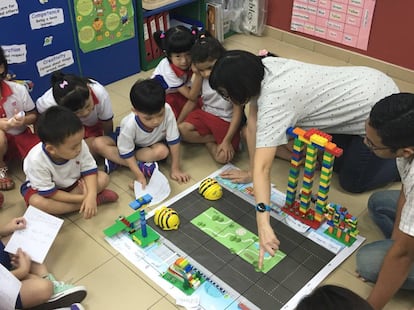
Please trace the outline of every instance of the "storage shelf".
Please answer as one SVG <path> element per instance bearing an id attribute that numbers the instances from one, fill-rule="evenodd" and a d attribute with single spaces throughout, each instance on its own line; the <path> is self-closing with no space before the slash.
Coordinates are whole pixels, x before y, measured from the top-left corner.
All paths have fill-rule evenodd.
<path id="1" fill-rule="evenodd" d="M 197 2 L 197 0 L 179 0 L 156 9 L 152 10 L 147 10 L 143 9 L 143 17 L 147 17 L 152 16 L 156 14 L 174 9 L 192 3 Z"/>

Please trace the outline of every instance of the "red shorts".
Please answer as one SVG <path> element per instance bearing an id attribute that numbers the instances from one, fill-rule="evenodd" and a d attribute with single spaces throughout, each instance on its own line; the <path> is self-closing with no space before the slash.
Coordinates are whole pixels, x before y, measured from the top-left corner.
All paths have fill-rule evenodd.
<path id="1" fill-rule="evenodd" d="M 19 135 L 13 135 L 6 133 L 8 147 L 6 155 L 6 160 L 11 159 L 17 156 L 18 158 L 23 159 L 26 157 L 31 148 L 40 142 L 40 140 L 37 135 L 35 135 L 29 127 Z"/>
<path id="2" fill-rule="evenodd" d="M 204 111 L 200 109 L 196 109 L 189 113 L 185 121 L 186 122 L 192 124 L 201 136 L 212 134 L 214 137 L 217 144 L 221 144 L 229 129 L 230 123 L 224 120 L 219 117 L 212 114 Z M 240 140 L 240 132 L 237 132 L 234 136 L 232 140 L 232 145 L 235 151 L 237 151 L 239 146 Z"/>
<path id="3" fill-rule="evenodd" d="M 84 135 L 84 139 L 86 139 L 90 137 L 95 137 L 102 136 L 103 134 L 103 127 L 101 122 L 99 120 L 95 125 L 91 126 L 88 126 L 84 125 L 85 132 Z"/>
<path id="4" fill-rule="evenodd" d="M 181 112 L 185 104 L 188 100 L 188 99 L 178 92 L 174 93 L 170 93 L 166 94 L 166 101 L 171 107 L 174 113 L 176 119 L 177 119 Z M 195 108 L 201 108 L 202 104 L 201 96 L 200 98 L 199 96 L 197 103 L 197 107 Z"/>
<path id="5" fill-rule="evenodd" d="M 20 188 L 21 195 L 22 195 L 25 201 L 27 206 L 29 205 L 29 201 L 32 195 L 37 194 L 38 192 L 38 190 L 34 189 L 30 186 L 28 186 L 29 181 L 27 181 L 23 183 Z M 70 192 L 78 186 L 78 182 L 80 181 L 76 181 L 75 183 L 68 187 L 67 188 L 59 189 L 60 190 L 68 192 Z"/>

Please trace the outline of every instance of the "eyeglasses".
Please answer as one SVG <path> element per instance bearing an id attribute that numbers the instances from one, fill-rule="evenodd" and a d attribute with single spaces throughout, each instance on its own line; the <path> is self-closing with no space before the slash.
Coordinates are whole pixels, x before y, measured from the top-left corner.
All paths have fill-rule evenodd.
<path id="1" fill-rule="evenodd" d="M 381 146 L 376 146 L 366 135 L 364 138 L 364 142 L 367 147 L 371 150 L 373 151 L 378 150 L 382 150 L 391 149 L 391 147 Z"/>

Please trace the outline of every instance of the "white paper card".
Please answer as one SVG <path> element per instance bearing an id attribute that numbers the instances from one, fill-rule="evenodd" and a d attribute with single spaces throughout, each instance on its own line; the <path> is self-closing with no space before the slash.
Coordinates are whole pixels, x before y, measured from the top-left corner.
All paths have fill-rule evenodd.
<path id="1" fill-rule="evenodd" d="M 26 222 L 26 229 L 15 231 L 12 235 L 5 249 L 8 253 L 16 254 L 18 248 L 20 248 L 30 256 L 32 260 L 38 263 L 43 263 L 44 260 L 63 223 L 63 220 L 40 210 L 30 205 L 24 215 Z"/>
<path id="2" fill-rule="evenodd" d="M 9 271 L 2 265 L 0 263 L 0 310 L 10 310 L 15 309 L 15 303 L 19 292 L 21 287 L 21 282 Z"/>
<path id="3" fill-rule="evenodd" d="M 157 164 L 149 181 L 147 185 L 143 191 L 141 183 L 134 181 L 134 189 L 135 197 L 138 198 L 148 194 L 152 196 L 152 202 L 148 205 L 155 205 L 160 203 L 168 197 L 171 191 L 171 189 L 168 180 L 163 173 L 160 172 Z"/>

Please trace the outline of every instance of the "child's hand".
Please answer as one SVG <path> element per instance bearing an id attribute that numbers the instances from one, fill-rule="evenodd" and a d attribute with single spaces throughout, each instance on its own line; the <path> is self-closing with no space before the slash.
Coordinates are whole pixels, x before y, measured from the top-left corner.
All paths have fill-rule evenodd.
<path id="1" fill-rule="evenodd" d="M 24 217 L 19 217 L 11 220 L 9 223 L 5 225 L 2 231 L 2 234 L 6 236 L 11 234 L 15 231 L 24 229 L 26 226 L 26 221 Z"/>
<path id="2" fill-rule="evenodd" d="M 25 119 L 25 112 L 23 111 L 18 112 L 20 111 L 15 110 L 14 113 L 15 113 L 13 117 L 8 120 L 9 124 L 10 122 L 10 127 L 19 127 L 24 125 Z"/>
<path id="3" fill-rule="evenodd" d="M 183 183 L 187 183 L 191 178 L 189 174 L 183 172 L 177 169 L 178 170 L 172 170 L 170 176 L 173 180 L 177 181 L 179 184 Z"/>
<path id="4" fill-rule="evenodd" d="M 82 213 L 83 211 L 83 216 L 85 219 L 89 219 L 97 214 L 97 204 L 96 197 L 94 197 L 91 195 L 87 195 L 83 201 L 80 208 L 79 213 Z"/>
<path id="5" fill-rule="evenodd" d="M 15 273 L 19 274 L 19 279 L 26 277 L 30 270 L 31 264 L 31 257 L 20 248 L 19 247 L 15 255 L 12 255 L 11 259 L 11 263 L 14 268 Z"/>
<path id="6" fill-rule="evenodd" d="M 222 143 L 218 145 L 217 150 L 217 155 L 221 152 L 223 152 L 223 154 L 225 162 L 229 162 L 233 159 L 235 152 L 235 151 L 231 143 L 222 142 Z"/>

